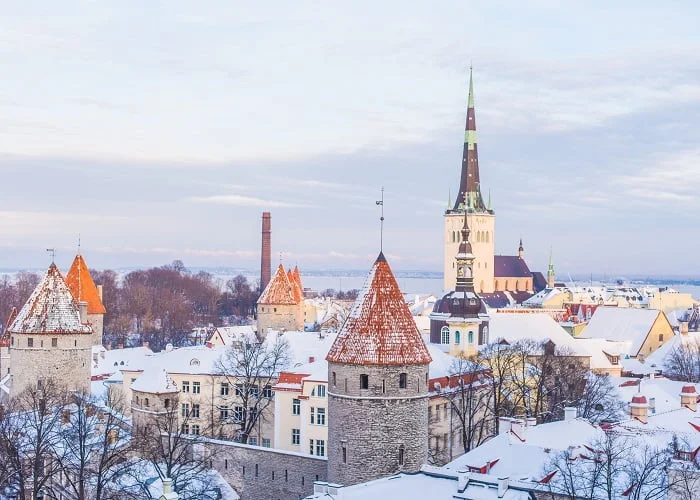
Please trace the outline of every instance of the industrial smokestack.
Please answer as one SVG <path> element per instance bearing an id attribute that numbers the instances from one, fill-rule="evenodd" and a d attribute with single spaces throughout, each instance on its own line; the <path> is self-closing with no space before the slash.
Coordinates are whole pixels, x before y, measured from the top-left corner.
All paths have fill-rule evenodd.
<path id="1" fill-rule="evenodd" d="M 270 212 L 263 212 L 262 217 L 262 237 L 261 260 L 260 285 L 263 291 L 271 279 L 271 217 Z"/>

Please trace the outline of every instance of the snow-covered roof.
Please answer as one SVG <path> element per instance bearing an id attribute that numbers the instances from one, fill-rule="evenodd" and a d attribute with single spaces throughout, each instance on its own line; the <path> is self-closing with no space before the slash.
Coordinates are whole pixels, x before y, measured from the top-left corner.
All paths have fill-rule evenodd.
<path id="1" fill-rule="evenodd" d="M 478 469 L 489 463 L 490 473 L 498 476 L 537 481 L 542 480 L 544 466 L 558 453 L 569 448 L 582 446 L 602 434 L 601 430 L 583 419 L 576 418 L 565 420 L 526 427 L 523 422 L 516 420 L 511 432 L 511 422 L 501 422 L 501 426 L 508 426 L 505 430 L 488 441 L 444 466 L 448 470 Z"/>
<path id="2" fill-rule="evenodd" d="M 155 366 L 151 366 L 146 368 L 139 378 L 130 386 L 132 390 L 156 394 L 174 393 L 178 391 L 177 385 L 168 374 L 168 373 L 165 369 Z"/>
<path id="3" fill-rule="evenodd" d="M 315 482 L 314 487 L 315 493 L 307 497 L 306 500 L 336 499 L 351 500 L 384 500 L 426 498 L 438 500 L 467 499 L 490 500 L 530 500 L 531 492 L 536 486 L 509 479 L 502 482 L 505 487 L 500 494 L 498 489 L 499 477 L 480 474 L 459 473 L 425 465 L 420 472 L 415 474 L 399 474 L 351 486 L 343 487 L 323 482 Z"/>
<path id="4" fill-rule="evenodd" d="M 56 265 L 52 263 L 46 273 L 12 323 L 8 331 L 12 333 L 51 334 L 92 334 L 92 328 L 88 325 L 81 323 L 80 315 L 77 304 Z"/>
<path id="5" fill-rule="evenodd" d="M 153 351 L 149 348 L 144 346 L 130 348 L 114 349 L 105 349 L 102 345 L 92 346 L 92 353 L 93 357 L 91 365 L 91 373 L 93 377 L 107 377 L 133 364 L 138 363 L 141 367 L 146 363 L 148 358 L 154 355 Z M 144 362 L 141 362 L 142 358 Z"/>
<path id="6" fill-rule="evenodd" d="M 598 307 L 586 327 L 581 334 L 581 338 L 598 338 L 621 342 L 631 342 L 628 354 L 636 356 L 641 348 L 655 321 L 663 312 L 651 309 L 608 307 Z"/>
<path id="7" fill-rule="evenodd" d="M 229 345 L 233 342 L 242 340 L 246 337 L 253 335 L 255 331 L 252 325 L 238 325 L 236 326 L 221 326 L 216 328 L 208 340 L 209 342 L 217 344 Z"/>
<path id="8" fill-rule="evenodd" d="M 539 342 L 545 342 L 550 340 L 558 347 L 567 347 L 571 349 L 573 354 L 584 356 L 590 355 L 588 349 L 584 348 L 548 314 L 523 314 L 501 313 L 490 313 L 489 327 L 490 331 L 490 341 L 494 342 L 501 338 L 510 344 L 523 340 L 533 340 Z"/>
<path id="9" fill-rule="evenodd" d="M 349 316 L 343 325 L 327 357 L 328 361 L 353 364 L 386 364 L 391 365 L 428 364 L 431 358 L 419 332 L 394 276 L 384 255 L 380 253 L 375 262 Z"/>

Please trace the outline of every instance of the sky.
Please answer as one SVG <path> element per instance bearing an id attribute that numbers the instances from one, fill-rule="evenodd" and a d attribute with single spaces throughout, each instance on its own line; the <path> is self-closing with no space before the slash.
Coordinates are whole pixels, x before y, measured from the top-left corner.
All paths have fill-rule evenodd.
<path id="1" fill-rule="evenodd" d="M 496 213 L 496 252 L 513 255 L 522 236 L 529 267 L 545 271 L 551 248 L 558 273 L 698 275 L 700 189 L 700 6 L 697 2 L 453 1 L 312 2 L 152 1 L 27 1 L 4 4 L 0 53 L 0 269 L 41 268 L 51 262 L 45 248 L 57 248 L 57 262 L 67 267 L 77 249 L 78 238 L 89 266 L 99 268 L 162 265 L 178 258 L 191 267 L 226 266 L 255 269 L 259 264 L 261 211 L 272 212 L 274 262 L 298 263 L 301 269 L 368 269 L 379 250 L 379 212 L 375 202 L 384 186 L 385 207 L 384 250 L 396 270 L 442 270 L 442 219 L 449 192 L 458 190 L 465 120 L 469 65 L 473 65 L 482 190 L 491 195 Z"/>

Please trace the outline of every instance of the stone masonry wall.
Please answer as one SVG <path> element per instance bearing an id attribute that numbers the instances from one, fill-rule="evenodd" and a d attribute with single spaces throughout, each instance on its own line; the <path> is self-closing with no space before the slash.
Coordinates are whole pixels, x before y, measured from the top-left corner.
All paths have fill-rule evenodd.
<path id="1" fill-rule="evenodd" d="M 258 307 L 257 318 L 258 333 L 261 338 L 267 334 L 268 328 L 275 330 L 287 330 L 292 331 L 299 330 L 303 330 L 303 305 L 269 305 L 265 304 Z"/>
<path id="2" fill-rule="evenodd" d="M 88 314 L 87 318 L 93 330 L 93 345 L 103 345 L 104 314 Z"/>
<path id="3" fill-rule="evenodd" d="M 427 365 L 395 366 L 364 366 L 329 363 L 329 369 L 328 432 L 329 437 L 328 456 L 328 474 L 330 482 L 349 485 L 367 481 L 400 472 L 417 472 L 428 460 L 428 422 Z M 369 390 L 360 389 L 360 374 L 369 374 Z M 399 389 L 399 373 L 408 373 L 408 383 L 406 389 Z M 403 465 L 399 464 L 400 449 L 403 449 Z M 332 384 L 334 371 L 336 383 L 334 388 Z"/>
<path id="4" fill-rule="evenodd" d="M 294 500 L 305 497 L 313 493 L 314 481 L 325 481 L 327 472 L 327 458 L 266 448 L 216 440 L 207 440 L 204 445 L 211 464 L 241 496 L 241 500 Z"/>
<path id="5" fill-rule="evenodd" d="M 60 334 L 52 335 L 12 333 L 12 343 L 10 349 L 11 392 L 13 396 L 17 394 L 27 387 L 36 384 L 38 380 L 52 378 L 70 390 L 89 392 L 91 377 L 91 352 L 93 336 L 89 334 Z M 28 341 L 31 337 L 34 347 L 28 347 Z M 57 347 L 52 347 L 52 339 L 56 339 Z"/>

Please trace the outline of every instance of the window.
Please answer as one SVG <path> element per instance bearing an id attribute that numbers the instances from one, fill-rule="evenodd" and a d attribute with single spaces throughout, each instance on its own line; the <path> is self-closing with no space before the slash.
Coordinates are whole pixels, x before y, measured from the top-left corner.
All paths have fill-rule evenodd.
<path id="1" fill-rule="evenodd" d="M 27 343 L 28 347 L 33 347 L 33 337 L 32 339 L 31 337 L 27 339 Z"/>
<path id="2" fill-rule="evenodd" d="M 227 406 L 223 406 L 221 407 L 220 408 L 220 419 L 223 420 L 224 420 L 228 419 L 229 415 L 229 407 Z"/>
<path id="3" fill-rule="evenodd" d="M 243 384 L 236 384 L 235 388 L 235 392 L 236 396 L 243 396 Z"/>
<path id="4" fill-rule="evenodd" d="M 435 415 L 435 422 L 440 422 L 441 418 L 440 417 L 440 411 L 439 405 L 435 407 L 434 417 Z"/>
<path id="5" fill-rule="evenodd" d="M 399 388 L 402 389 L 406 389 L 407 387 L 407 374 L 405 373 L 400 373 L 399 376 Z"/>
<path id="6" fill-rule="evenodd" d="M 443 406 L 443 418 L 446 420 L 448 416 L 448 406 L 446 402 Z"/>
<path id="7" fill-rule="evenodd" d="M 311 439 L 309 441 L 309 454 L 312 455 L 314 454 L 314 441 L 315 440 Z"/>
<path id="8" fill-rule="evenodd" d="M 316 408 L 312 407 L 310 409 L 310 422 L 311 424 L 315 424 L 315 409 Z"/>
<path id="9" fill-rule="evenodd" d="M 325 425 L 326 423 L 326 419 L 325 408 L 317 408 L 317 422 L 315 422 L 319 425 Z"/>
<path id="10" fill-rule="evenodd" d="M 164 401 L 164 406 L 166 409 L 170 407 L 170 399 L 168 398 L 167 397 Z"/>
<path id="11" fill-rule="evenodd" d="M 292 429 L 291 433 L 292 437 L 292 445 L 299 445 L 300 443 L 300 430 L 298 429 Z"/>
<path id="12" fill-rule="evenodd" d="M 238 423 L 242 422 L 244 418 L 244 408 L 240 406 L 236 406 L 235 408 L 234 406 L 233 417 L 234 421 Z"/>
<path id="13" fill-rule="evenodd" d="M 345 443 L 344 442 L 341 446 L 342 456 L 342 463 L 347 463 L 347 448 Z"/>
<path id="14" fill-rule="evenodd" d="M 250 388 L 249 393 L 252 397 L 257 398 L 259 394 L 259 387 L 256 385 L 251 385 Z"/>
<path id="15" fill-rule="evenodd" d="M 199 435 L 200 433 L 200 426 L 196 424 L 193 424 L 191 428 L 191 433 L 195 435 Z"/>
<path id="16" fill-rule="evenodd" d="M 295 398 L 292 402 L 292 414 L 295 415 L 300 415 L 300 400 Z"/>
<path id="17" fill-rule="evenodd" d="M 183 381 L 182 384 L 182 392 L 185 393 L 189 393 L 190 391 L 190 385 L 189 381 Z"/>
<path id="18" fill-rule="evenodd" d="M 272 388 L 270 385 L 266 385 L 263 389 L 263 397 L 266 398 L 272 398 L 273 395 Z"/>
<path id="19" fill-rule="evenodd" d="M 189 434 L 189 425 L 187 424 L 182 424 L 181 428 L 181 432 L 184 434 Z"/>
<path id="20" fill-rule="evenodd" d="M 248 442 L 248 444 L 255 446 L 258 444 L 257 437 L 249 437 Z M 256 463 L 256 476 L 257 474 L 257 467 L 258 467 Z"/>
<path id="21" fill-rule="evenodd" d="M 272 447 L 271 446 L 271 440 L 268 438 L 263 438 L 262 441 L 262 446 L 268 448 Z"/>
<path id="22" fill-rule="evenodd" d="M 366 374 L 361 374 L 360 377 L 360 389 L 368 389 L 369 385 L 368 375 Z"/>
<path id="23" fill-rule="evenodd" d="M 398 456 L 399 465 L 402 466 L 404 465 L 404 457 L 405 449 L 403 445 L 400 445 L 399 448 L 399 458 Z"/>
<path id="24" fill-rule="evenodd" d="M 222 382 L 221 384 L 220 391 L 220 395 L 223 396 L 228 396 L 229 394 L 229 384 L 226 382 Z"/>
<path id="25" fill-rule="evenodd" d="M 192 412 L 191 416 L 194 418 L 199 418 L 200 414 L 200 405 L 198 404 L 193 404 L 192 407 Z"/>
<path id="26" fill-rule="evenodd" d="M 473 331 L 469 331 L 468 334 L 468 342 L 469 344 L 473 344 L 474 342 L 474 333 Z"/>
<path id="27" fill-rule="evenodd" d="M 659 334 L 658 339 L 659 337 L 659 342 L 662 342 L 664 339 L 664 334 Z"/>
<path id="28" fill-rule="evenodd" d="M 441 329 L 441 344 L 449 344 L 450 342 L 450 334 L 449 327 L 444 325 Z"/>
<path id="29" fill-rule="evenodd" d="M 323 385 L 318 385 L 316 388 L 316 393 L 317 397 L 322 397 L 320 398 L 326 397 L 326 387 Z"/>
<path id="30" fill-rule="evenodd" d="M 149 398 L 144 398 L 144 406 L 147 407 L 149 406 Z"/>
<path id="31" fill-rule="evenodd" d="M 431 421 L 432 415 L 432 408 L 430 405 L 428 408 L 428 420 Z"/>
<path id="32" fill-rule="evenodd" d="M 57 338 L 52 338 L 52 347 L 57 347 L 58 341 L 57 343 Z"/>
<path id="33" fill-rule="evenodd" d="M 457 332 L 456 330 L 454 338 L 454 343 L 456 344 L 460 344 L 461 338 L 461 334 L 458 330 Z"/>
<path id="34" fill-rule="evenodd" d="M 181 408 L 181 416 L 184 417 L 188 417 L 189 413 L 189 404 L 187 403 L 182 403 Z"/>
<path id="35" fill-rule="evenodd" d="M 336 385 L 336 372 L 332 372 L 332 383 L 335 388 Z"/>
<path id="36" fill-rule="evenodd" d="M 192 393 L 195 394 L 199 394 L 200 392 L 200 382 L 193 382 L 192 387 Z"/>
<path id="37" fill-rule="evenodd" d="M 316 455 L 319 456 L 325 456 L 325 440 L 316 440 Z"/>

